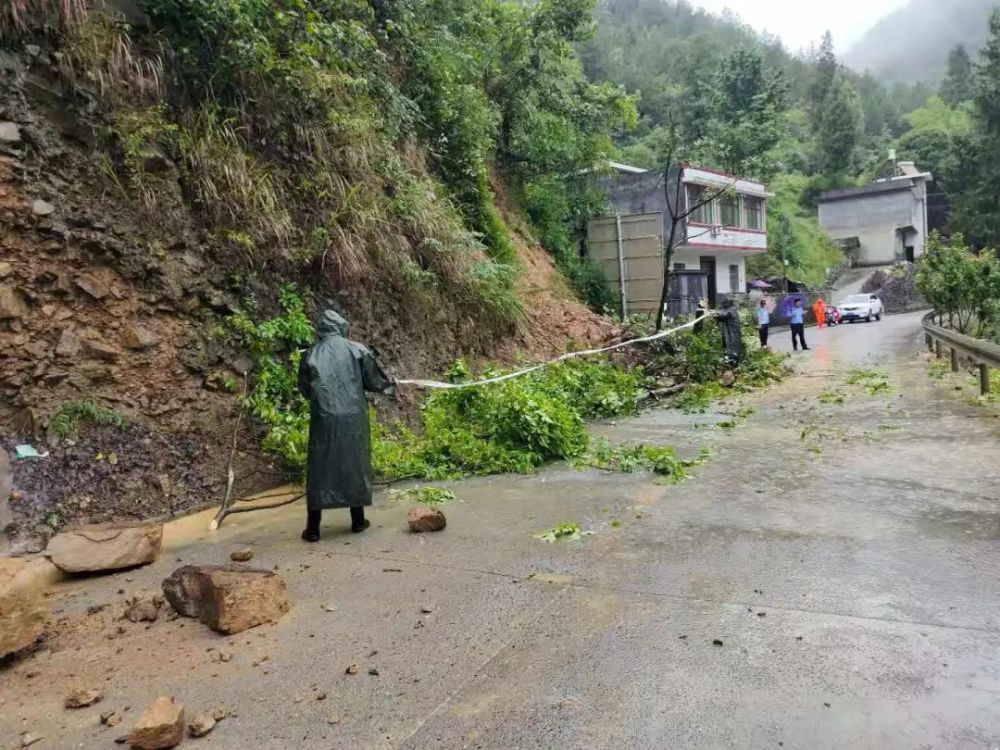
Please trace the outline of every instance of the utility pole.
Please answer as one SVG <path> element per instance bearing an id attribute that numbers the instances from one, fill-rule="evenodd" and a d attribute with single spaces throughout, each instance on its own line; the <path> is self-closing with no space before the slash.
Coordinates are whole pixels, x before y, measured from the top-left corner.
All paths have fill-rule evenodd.
<path id="1" fill-rule="evenodd" d="M 787 215 L 782 215 L 782 227 L 781 236 L 779 237 L 782 257 L 783 289 L 786 296 L 789 290 L 788 281 L 788 273 L 789 261 L 786 256 L 787 244 L 788 239 L 791 235 L 790 221 Z"/>

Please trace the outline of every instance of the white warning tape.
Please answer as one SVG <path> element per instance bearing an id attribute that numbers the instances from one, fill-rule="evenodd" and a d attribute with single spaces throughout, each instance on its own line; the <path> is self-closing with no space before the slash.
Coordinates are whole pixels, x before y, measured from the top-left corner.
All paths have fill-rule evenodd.
<path id="1" fill-rule="evenodd" d="M 712 313 L 706 313 L 689 322 L 670 329 L 646 336 L 618 343 L 604 348 L 570 352 L 543 363 L 500 376 L 474 381 L 459 383 L 449 383 L 431 380 L 397 380 L 398 384 L 414 385 L 420 388 L 431 389 L 459 389 L 477 387 L 501 382 L 522 376 L 541 369 L 547 366 L 578 357 L 591 356 L 612 351 L 636 344 L 652 342 L 666 337 L 679 331 L 693 327 L 702 320 L 712 317 Z"/>

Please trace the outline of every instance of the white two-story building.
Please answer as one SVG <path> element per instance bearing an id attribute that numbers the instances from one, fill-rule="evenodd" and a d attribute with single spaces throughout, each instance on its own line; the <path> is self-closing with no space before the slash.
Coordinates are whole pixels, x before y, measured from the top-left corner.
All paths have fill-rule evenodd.
<path id="1" fill-rule="evenodd" d="M 656 313 L 663 287 L 663 262 L 672 222 L 668 204 L 677 215 L 689 214 L 677 226 L 670 265 L 672 278 L 667 311 L 673 315 L 691 311 L 699 299 L 707 299 L 714 307 L 720 295 L 744 294 L 747 290 L 746 259 L 767 251 L 766 202 L 770 196 L 764 185 L 709 168 L 681 165 L 679 182 L 677 170 L 668 175 L 615 164 L 615 175 L 605 182 L 611 214 L 590 221 L 588 228 L 588 255 L 602 266 L 607 281 L 621 301 L 624 313 Z"/>

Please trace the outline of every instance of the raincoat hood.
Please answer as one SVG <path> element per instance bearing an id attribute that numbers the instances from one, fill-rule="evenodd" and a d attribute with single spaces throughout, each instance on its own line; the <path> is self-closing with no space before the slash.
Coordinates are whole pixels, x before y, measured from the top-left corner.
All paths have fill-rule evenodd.
<path id="1" fill-rule="evenodd" d="M 338 335 L 347 338 L 349 325 L 347 320 L 334 311 L 329 309 L 324 311 L 320 314 L 316 325 L 318 336 L 321 337 L 332 335 Z"/>

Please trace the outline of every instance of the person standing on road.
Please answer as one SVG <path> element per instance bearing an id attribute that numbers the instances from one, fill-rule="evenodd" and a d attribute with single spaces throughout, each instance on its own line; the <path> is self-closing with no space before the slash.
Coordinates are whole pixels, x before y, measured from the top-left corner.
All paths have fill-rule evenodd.
<path id="1" fill-rule="evenodd" d="M 761 299 L 758 309 L 756 313 L 757 317 L 757 325 L 761 347 L 765 348 L 767 347 L 769 331 L 769 313 L 767 309 L 767 303 L 765 299 Z"/>
<path id="2" fill-rule="evenodd" d="M 801 298 L 796 298 L 791 312 L 790 323 L 792 338 L 793 350 L 798 351 L 800 341 L 803 351 L 809 350 L 804 337 L 804 311 Z"/>
<path id="3" fill-rule="evenodd" d="M 348 339 L 349 322 L 332 310 L 325 310 L 319 317 L 317 325 L 318 342 L 302 357 L 299 370 L 299 390 L 310 401 L 310 423 L 307 466 L 307 524 L 301 538 L 309 543 L 319 541 L 322 510 L 332 508 L 349 508 L 352 522 L 351 531 L 358 534 L 371 525 L 364 517 L 364 507 L 372 504 L 372 475 L 370 426 L 365 391 L 395 394 L 395 382 L 384 373 L 372 352 L 363 345 Z"/>
<path id="4" fill-rule="evenodd" d="M 826 324 L 826 303 L 822 298 L 818 298 L 814 304 L 813 309 L 816 319 L 818 328 L 823 329 Z"/>
<path id="5" fill-rule="evenodd" d="M 721 302 L 720 309 L 716 314 L 716 322 L 720 327 L 727 363 L 732 367 L 736 367 L 742 360 L 744 356 L 744 348 L 739 311 L 733 299 L 727 296 Z"/>

